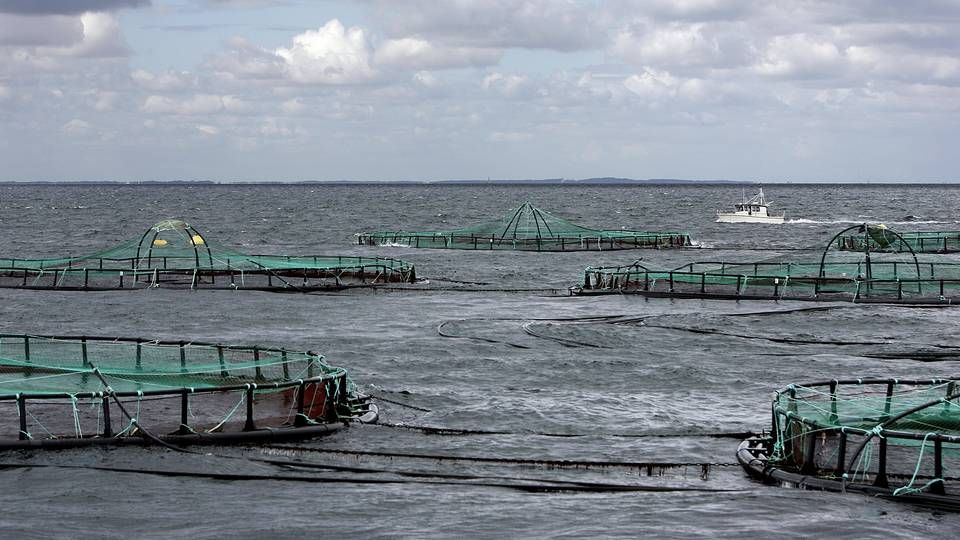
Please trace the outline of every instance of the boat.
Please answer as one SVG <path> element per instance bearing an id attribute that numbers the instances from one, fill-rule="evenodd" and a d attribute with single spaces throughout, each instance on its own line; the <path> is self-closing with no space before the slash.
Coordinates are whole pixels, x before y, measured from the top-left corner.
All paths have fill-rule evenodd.
<path id="1" fill-rule="evenodd" d="M 771 215 L 768 211 L 769 203 L 765 200 L 762 186 L 758 193 L 748 200 L 744 193 L 741 203 L 736 204 L 734 212 L 725 212 L 718 210 L 716 222 L 721 223 L 759 223 L 780 224 L 784 223 L 784 212 L 777 215 Z"/>

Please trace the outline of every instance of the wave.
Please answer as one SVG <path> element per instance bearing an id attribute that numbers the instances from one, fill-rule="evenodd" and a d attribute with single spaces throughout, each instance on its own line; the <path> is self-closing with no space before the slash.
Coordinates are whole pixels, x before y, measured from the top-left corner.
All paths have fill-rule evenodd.
<path id="1" fill-rule="evenodd" d="M 895 221 L 888 221 L 873 219 L 845 220 L 816 220 L 800 218 L 798 219 L 789 219 L 784 222 L 787 224 L 852 224 L 873 223 L 882 223 L 888 225 L 904 225 L 927 224 L 952 224 L 959 223 L 956 221 L 923 220 Z"/>

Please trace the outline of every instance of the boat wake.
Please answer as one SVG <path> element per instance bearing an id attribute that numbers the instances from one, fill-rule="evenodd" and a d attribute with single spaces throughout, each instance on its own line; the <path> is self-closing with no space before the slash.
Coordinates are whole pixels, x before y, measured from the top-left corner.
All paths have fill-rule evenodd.
<path id="1" fill-rule="evenodd" d="M 922 220 L 891 221 L 879 220 L 870 218 L 866 218 L 853 220 L 817 220 L 798 218 L 800 219 L 790 219 L 786 220 L 785 224 L 856 224 L 881 222 L 888 225 L 908 225 L 931 224 L 952 224 L 959 223 L 956 221 Z"/>

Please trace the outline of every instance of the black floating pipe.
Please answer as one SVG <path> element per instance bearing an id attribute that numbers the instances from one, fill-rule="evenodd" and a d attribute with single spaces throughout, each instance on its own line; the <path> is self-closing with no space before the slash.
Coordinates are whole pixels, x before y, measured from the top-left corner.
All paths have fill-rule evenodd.
<path id="1" fill-rule="evenodd" d="M 110 400 L 108 395 L 104 395 L 102 399 L 103 415 L 104 422 L 103 437 L 108 438 L 113 436 L 112 427 L 110 408 Z"/>
<path id="2" fill-rule="evenodd" d="M 254 421 L 254 386 L 248 386 L 246 393 L 246 419 L 243 431 L 247 432 L 257 430 Z"/>

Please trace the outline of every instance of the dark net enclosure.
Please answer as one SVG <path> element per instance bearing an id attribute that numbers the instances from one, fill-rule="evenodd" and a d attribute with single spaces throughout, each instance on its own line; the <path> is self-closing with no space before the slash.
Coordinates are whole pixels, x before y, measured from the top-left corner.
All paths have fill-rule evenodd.
<path id="1" fill-rule="evenodd" d="M 398 231 L 358 233 L 358 243 L 362 245 L 393 246 L 423 248 L 487 250 L 562 251 L 615 250 L 646 248 L 669 248 L 692 246 L 689 234 L 678 232 L 654 232 L 623 230 L 599 230 L 580 226 L 542 210 L 529 203 L 524 204 L 496 220 L 473 227 L 444 231 Z"/>
<path id="2" fill-rule="evenodd" d="M 416 279 L 414 266 L 402 261 L 387 258 L 315 255 L 288 256 L 280 255 L 249 255 L 215 242 L 184 221 L 166 220 L 152 226 L 139 236 L 100 252 L 76 257 L 26 259 L 22 258 L 0 258 L 0 287 L 40 289 L 97 290 L 138 289 L 152 287 L 206 288 L 299 291 L 338 289 L 394 282 L 412 282 Z"/>
<path id="3" fill-rule="evenodd" d="M 851 379 L 826 381 L 788 386 L 778 391 L 772 405 L 772 425 L 768 435 L 747 439 L 738 448 L 738 461 L 751 476 L 767 482 L 843 492 L 859 492 L 954 511 L 960 510 L 960 389 L 957 379 L 902 380 L 894 379 Z"/>
<path id="4" fill-rule="evenodd" d="M 870 242 L 864 242 L 865 249 L 853 251 L 838 248 L 838 239 L 853 233 L 870 239 L 881 238 L 886 244 L 902 242 L 898 234 L 887 229 L 865 224 L 847 228 L 832 238 L 821 252 L 803 251 L 766 260 L 746 262 L 732 261 L 711 261 L 693 262 L 671 270 L 651 269 L 637 262 L 629 265 L 610 267 L 588 267 L 584 273 L 583 284 L 570 290 L 575 294 L 635 293 L 651 296 L 666 296 L 691 298 L 793 300 L 948 304 L 958 297 L 960 290 L 960 264 L 920 259 L 907 245 L 905 251 L 872 250 Z"/>
<path id="5" fill-rule="evenodd" d="M 92 445 L 169 443 L 178 445 L 302 439 L 328 434 L 352 420 L 375 422 L 377 409 L 360 394 L 344 369 L 326 364 L 320 354 L 268 347 L 97 337 L 2 334 L 0 338 L 0 405 L 7 421 L 0 424 L 0 448 L 58 448 Z"/>

